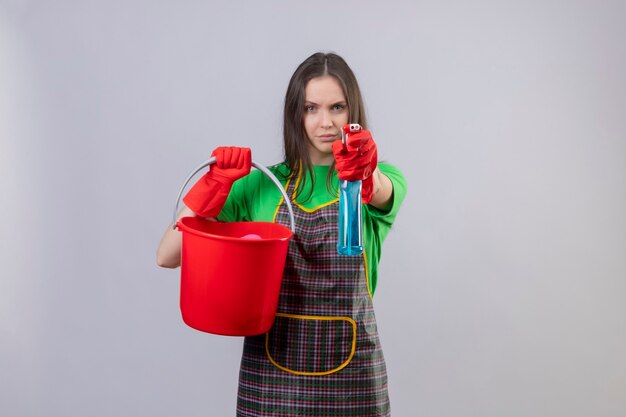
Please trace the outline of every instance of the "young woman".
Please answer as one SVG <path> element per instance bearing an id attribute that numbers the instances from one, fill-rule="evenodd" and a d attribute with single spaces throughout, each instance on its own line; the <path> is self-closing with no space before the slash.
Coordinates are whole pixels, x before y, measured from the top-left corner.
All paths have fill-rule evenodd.
<path id="1" fill-rule="evenodd" d="M 288 85 L 284 110 L 284 162 L 270 169 L 281 180 L 293 204 L 297 230 L 289 246 L 275 324 L 267 334 L 245 338 L 240 371 L 237 416 L 390 416 L 385 364 L 378 336 L 372 300 L 378 277 L 377 272 L 382 244 L 392 225 L 406 192 L 406 182 L 401 172 L 389 164 L 378 163 L 376 145 L 369 131 L 352 134 L 346 147 L 340 142 L 341 130 L 347 123 L 359 123 L 365 130 L 367 125 L 361 93 L 354 74 L 344 60 L 336 54 L 315 53 L 297 67 Z M 220 147 L 212 153 L 218 159 L 183 199 L 186 205 L 179 216 L 215 217 L 219 221 L 272 221 L 289 226 L 289 215 L 280 192 L 272 182 L 259 171 L 250 172 L 251 156 L 248 148 Z M 365 251 L 361 256 L 342 256 L 337 253 L 338 191 L 339 179 L 363 181 L 363 236 Z M 181 234 L 170 227 L 163 237 L 157 253 L 157 262 L 161 267 L 179 267 Z"/>

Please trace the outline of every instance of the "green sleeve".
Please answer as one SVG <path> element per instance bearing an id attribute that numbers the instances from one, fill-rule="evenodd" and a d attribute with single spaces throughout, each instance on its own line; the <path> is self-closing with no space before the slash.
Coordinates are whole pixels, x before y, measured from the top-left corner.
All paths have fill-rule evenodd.
<path id="1" fill-rule="evenodd" d="M 387 210 L 381 210 L 370 205 L 367 206 L 368 213 L 374 221 L 380 223 L 380 230 L 383 234 L 380 240 L 384 240 L 390 229 L 397 215 L 401 205 L 406 195 L 407 190 L 406 179 L 399 169 L 391 165 L 384 163 L 380 163 L 379 166 L 380 171 L 389 178 L 393 186 L 393 191 L 391 205 Z"/>
<path id="2" fill-rule="evenodd" d="M 382 252 L 382 246 L 385 239 L 389 233 L 403 201 L 407 191 L 406 179 L 400 170 L 391 165 L 383 163 L 378 164 L 380 171 L 390 179 L 393 185 L 393 190 L 391 206 L 386 210 L 380 210 L 373 206 L 369 205 L 364 206 L 364 242 L 367 262 L 368 282 L 370 294 L 374 294 L 377 285 L 378 277 L 378 267 Z"/>

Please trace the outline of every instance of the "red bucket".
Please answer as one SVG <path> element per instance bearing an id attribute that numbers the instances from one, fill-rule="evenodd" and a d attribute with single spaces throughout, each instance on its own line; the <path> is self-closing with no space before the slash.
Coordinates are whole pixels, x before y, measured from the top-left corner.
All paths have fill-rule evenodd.
<path id="1" fill-rule="evenodd" d="M 184 322 L 192 328 L 206 332 L 223 335 L 240 336 L 262 334 L 270 329 L 274 321 L 288 246 L 292 233 L 287 227 L 273 223 L 251 222 L 224 223 L 209 221 L 196 217 L 184 217 L 177 224 L 183 235 L 181 265 L 181 311 Z M 260 236 L 255 239 L 241 237 L 247 235 Z"/>
<path id="2" fill-rule="evenodd" d="M 252 162 L 254 166 L 261 170 L 279 186 L 290 212 L 292 230 L 276 223 L 260 222 L 242 222 L 226 223 L 211 221 L 198 217 L 183 217 L 176 224 L 182 234 L 180 305 L 183 321 L 192 328 L 214 334 L 233 336 L 251 336 L 267 332 L 273 324 L 276 312 L 289 241 L 293 235 L 294 221 L 292 208 L 281 184 L 267 169 Z M 212 158 L 190 175 L 179 193 L 179 198 L 190 179 L 203 167 L 213 162 Z"/>

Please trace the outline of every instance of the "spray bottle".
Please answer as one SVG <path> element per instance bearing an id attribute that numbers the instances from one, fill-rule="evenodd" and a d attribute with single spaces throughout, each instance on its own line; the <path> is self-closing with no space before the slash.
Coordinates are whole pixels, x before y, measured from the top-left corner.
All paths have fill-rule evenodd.
<path id="1" fill-rule="evenodd" d="M 362 226 L 362 181 L 358 180 L 354 181 L 340 180 L 339 214 L 338 229 L 338 240 L 337 249 L 339 254 L 352 256 L 362 254 L 364 249 L 363 243 Z M 359 124 L 348 124 L 341 129 L 343 147 L 347 145 L 348 134 L 359 132 L 363 129 Z"/>

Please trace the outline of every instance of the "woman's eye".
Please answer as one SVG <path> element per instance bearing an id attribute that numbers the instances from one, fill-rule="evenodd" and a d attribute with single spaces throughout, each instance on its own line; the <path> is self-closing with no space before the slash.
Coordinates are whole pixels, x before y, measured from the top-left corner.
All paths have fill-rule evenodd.
<path id="1" fill-rule="evenodd" d="M 339 111 L 343 110 L 345 107 L 344 105 L 340 104 L 336 104 L 333 108 L 334 110 Z"/>
<path id="2" fill-rule="evenodd" d="M 308 112 L 313 112 L 315 109 L 315 107 L 311 105 L 307 105 L 306 107 L 305 105 L 305 111 Z"/>

